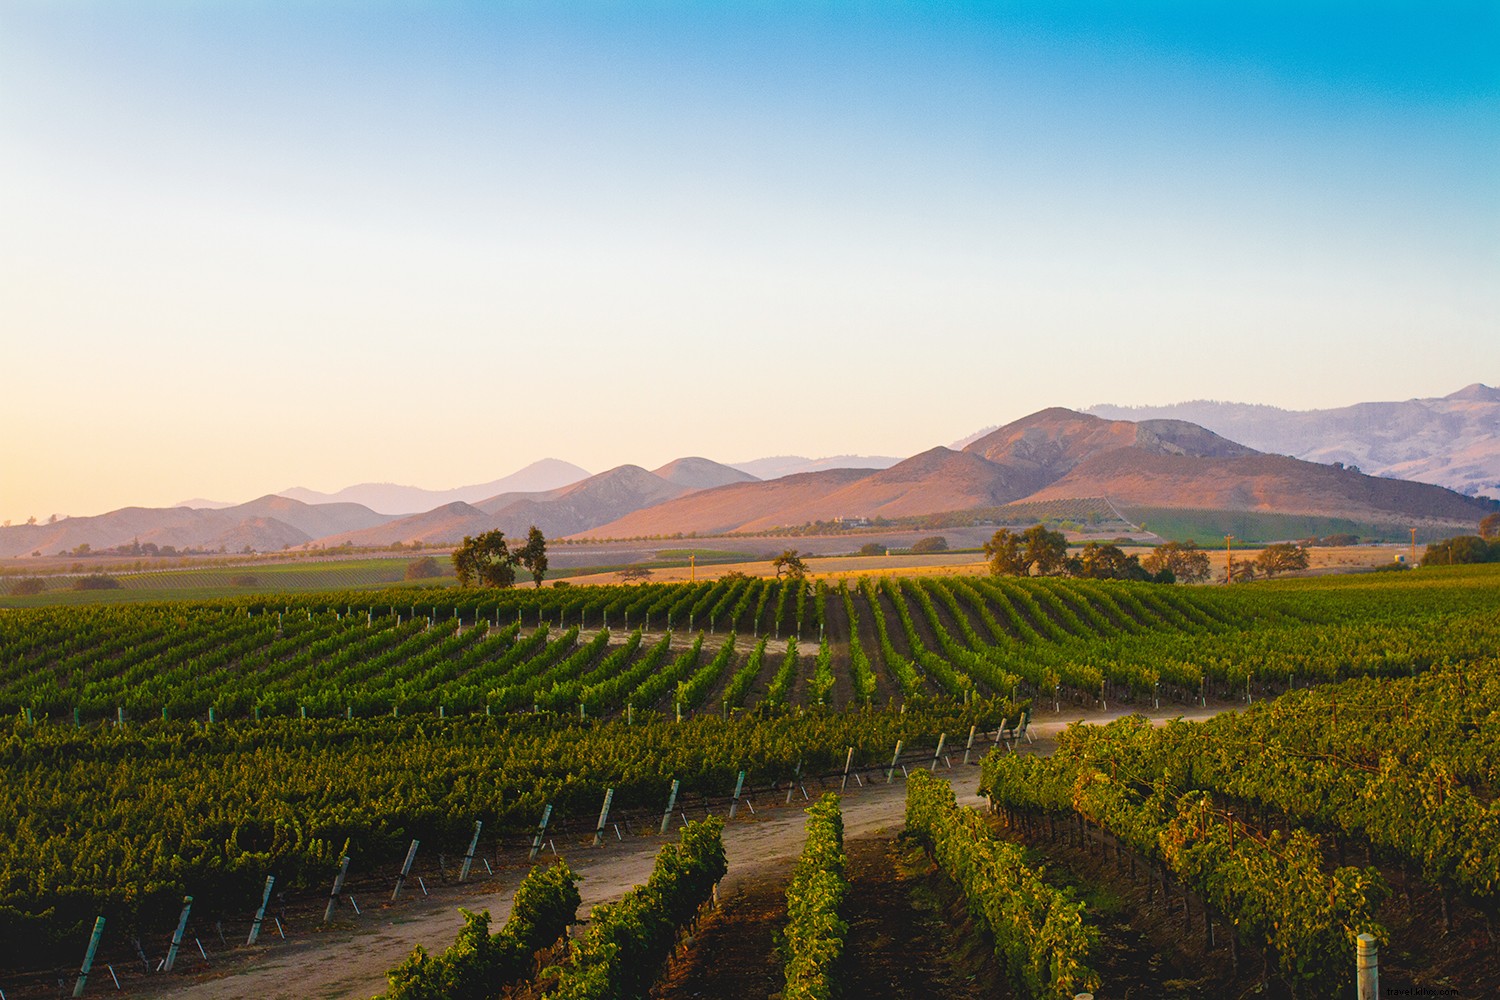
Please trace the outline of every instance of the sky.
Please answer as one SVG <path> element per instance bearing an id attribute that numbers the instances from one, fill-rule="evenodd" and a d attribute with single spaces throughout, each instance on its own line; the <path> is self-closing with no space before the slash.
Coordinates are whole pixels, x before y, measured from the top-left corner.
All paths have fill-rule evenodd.
<path id="1" fill-rule="evenodd" d="M 1223 399 L 1302 409 L 1431 396 L 1500 378 L 1500 12 L 1494 2 L 1115 2 L 465 3 L 4 0 L 0 27 L 0 518 L 88 513 L 202 497 L 239 501 L 295 485 L 330 491 L 360 481 L 391 481 L 438 488 L 488 481 L 549 455 L 598 471 L 627 462 L 653 467 L 685 454 L 736 462 L 769 455 L 912 454 L 1046 407 Z"/>

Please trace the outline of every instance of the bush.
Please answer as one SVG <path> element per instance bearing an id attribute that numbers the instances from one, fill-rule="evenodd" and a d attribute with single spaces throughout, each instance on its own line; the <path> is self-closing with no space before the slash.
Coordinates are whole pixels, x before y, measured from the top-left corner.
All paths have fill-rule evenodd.
<path id="1" fill-rule="evenodd" d="M 942 536 L 931 536 L 917 541 L 911 547 L 911 552 L 915 554 L 933 553 L 947 551 L 949 547 L 946 538 Z"/>
<path id="2" fill-rule="evenodd" d="M 858 551 L 859 556 L 881 556 L 886 554 L 887 550 L 886 546 L 879 543 L 872 542 L 864 544 Z"/>
<path id="3" fill-rule="evenodd" d="M 9 594 L 16 596 L 28 596 L 42 593 L 46 588 L 46 581 L 39 577 L 27 577 L 15 581 L 9 589 Z"/>
<path id="4" fill-rule="evenodd" d="M 96 573 L 75 579 L 71 588 L 76 591 L 108 590 L 121 589 L 122 585 L 117 579 L 109 575 Z"/>
<path id="5" fill-rule="evenodd" d="M 425 556 L 409 563 L 406 567 L 404 577 L 407 580 L 429 579 L 441 576 L 441 568 L 435 558 L 431 556 Z"/>
<path id="6" fill-rule="evenodd" d="M 238 587 L 255 587 L 260 583 L 255 575 L 249 574 L 235 576 L 231 581 L 232 585 Z"/>

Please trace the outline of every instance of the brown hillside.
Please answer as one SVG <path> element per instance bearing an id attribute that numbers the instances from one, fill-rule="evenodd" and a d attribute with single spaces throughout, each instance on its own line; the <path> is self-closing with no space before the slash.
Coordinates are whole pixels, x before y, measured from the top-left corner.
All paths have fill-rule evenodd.
<path id="1" fill-rule="evenodd" d="M 451 502 L 424 513 L 407 516 L 373 528 L 321 537 L 316 540 L 317 544 L 327 547 L 351 544 L 357 547 L 387 547 L 398 542 L 448 543 L 461 541 L 463 537 L 480 533 L 493 527 L 494 518 L 470 504 L 459 502 Z"/>
<path id="2" fill-rule="evenodd" d="M 744 525 L 768 522 L 772 525 L 803 523 L 794 518 L 849 483 L 875 474 L 871 469 L 843 469 L 793 475 L 769 481 L 734 484 L 697 492 L 630 514 L 601 526 L 578 532 L 582 538 L 625 538 L 693 533 L 717 534 L 740 530 Z"/>
<path id="3" fill-rule="evenodd" d="M 1273 512 L 1387 520 L 1392 517 L 1475 524 L 1491 507 L 1488 503 L 1427 484 L 1367 476 L 1360 473 L 1281 456 L 1257 454 L 1226 458 L 1208 458 L 1152 453 L 1131 449 L 1098 455 L 1080 464 L 1065 477 L 1027 498 L 1037 501 L 1102 496 L 1129 505 Z"/>

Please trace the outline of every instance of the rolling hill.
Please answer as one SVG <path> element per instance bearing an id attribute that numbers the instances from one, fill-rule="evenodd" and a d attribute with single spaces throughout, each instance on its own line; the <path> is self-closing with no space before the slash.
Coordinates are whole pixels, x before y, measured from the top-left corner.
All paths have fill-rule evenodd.
<path id="1" fill-rule="evenodd" d="M 891 518 L 997 507 L 1008 503 L 1104 497 L 1143 507 L 1212 509 L 1363 518 L 1376 523 L 1472 525 L 1495 505 L 1434 486 L 1372 477 L 1358 472 L 1260 452 L 1184 420 L 1156 419 L 1137 422 L 1106 419 L 1053 407 L 991 431 L 957 451 L 939 447 L 885 469 L 810 473 L 759 483 L 746 483 L 700 491 L 650 507 L 581 533 L 581 537 L 608 538 L 760 531 L 837 518 Z"/>
<path id="2" fill-rule="evenodd" d="M 1341 462 L 1373 475 L 1437 484 L 1466 495 L 1500 497 L 1500 389 L 1476 382 L 1447 396 L 1394 402 L 1369 402 L 1333 409 L 1294 411 L 1268 406 L 1202 400 L 1155 407 L 1094 406 L 1086 412 L 1109 419 L 1175 418 L 1188 420 L 1257 449 L 1325 464 Z"/>

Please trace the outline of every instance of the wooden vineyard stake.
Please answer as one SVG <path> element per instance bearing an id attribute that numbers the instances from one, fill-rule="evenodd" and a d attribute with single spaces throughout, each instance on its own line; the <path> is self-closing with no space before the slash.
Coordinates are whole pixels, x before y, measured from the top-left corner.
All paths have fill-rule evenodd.
<path id="1" fill-rule="evenodd" d="M 736 814 L 740 799 L 746 774 L 745 770 L 741 770 L 738 775 L 733 798 L 729 813 L 729 818 L 733 819 Z"/>
<path id="2" fill-rule="evenodd" d="M 328 923 L 332 917 L 345 880 L 350 862 L 350 858 L 346 855 L 341 860 L 340 868 L 333 885 L 322 923 Z"/>
<path id="3" fill-rule="evenodd" d="M 1372 935 L 1365 932 L 1357 936 L 1357 1000 L 1378 1000 L 1379 995 L 1378 976 L 1378 940 Z"/>
<path id="4" fill-rule="evenodd" d="M 552 806 L 549 802 L 545 806 L 529 855 L 529 860 L 535 861 L 543 843 L 545 834 L 552 812 Z"/>
<path id="5" fill-rule="evenodd" d="M 841 783 L 841 791 L 846 790 L 854 751 L 852 745 L 848 750 Z"/>
<path id="6" fill-rule="evenodd" d="M 667 834 L 671 816 L 678 796 L 680 785 L 680 780 L 673 778 L 666 807 L 664 812 L 660 830 L 661 835 Z"/>
<path id="7" fill-rule="evenodd" d="M 890 767 L 887 772 L 887 783 L 890 784 L 893 780 L 894 771 L 898 765 L 903 744 L 903 740 L 898 740 L 893 755 Z"/>
<path id="8" fill-rule="evenodd" d="M 929 770 L 935 772 L 937 766 L 940 760 L 947 735 L 943 732 L 940 736 Z"/>
<path id="9" fill-rule="evenodd" d="M 401 870 L 396 881 L 392 896 L 392 902 L 398 900 L 404 881 L 409 875 L 420 844 L 419 839 L 413 839 L 410 846 Z"/>
<path id="10" fill-rule="evenodd" d="M 970 757 L 975 739 L 977 729 L 977 725 L 971 725 L 971 729 L 967 741 L 963 762 L 966 766 L 970 761 Z"/>
<path id="11" fill-rule="evenodd" d="M 175 964 L 175 960 L 184 937 L 186 925 L 188 921 L 193 899 L 192 895 L 186 895 L 184 899 L 184 904 L 180 914 L 179 922 L 170 944 L 168 952 L 162 966 L 162 971 L 171 972 Z"/>
<path id="12" fill-rule="evenodd" d="M 459 877 L 460 883 L 465 882 L 470 872 L 482 829 L 482 821 L 476 820 L 472 839 L 464 858 Z"/>
<path id="13" fill-rule="evenodd" d="M 97 916 L 96 922 L 82 963 L 81 969 L 72 994 L 75 999 L 83 996 L 88 978 L 98 946 L 102 937 L 105 921 L 105 916 Z"/>
<path id="14" fill-rule="evenodd" d="M 612 800 L 614 790 L 611 786 L 606 791 L 596 828 L 593 847 L 602 847 L 604 831 L 606 827 L 608 815 Z"/>
<path id="15" fill-rule="evenodd" d="M 263 919 L 275 882 L 275 876 L 267 876 L 264 888 L 262 900 L 254 918 L 247 940 L 247 946 L 254 945 L 258 939 Z"/>

